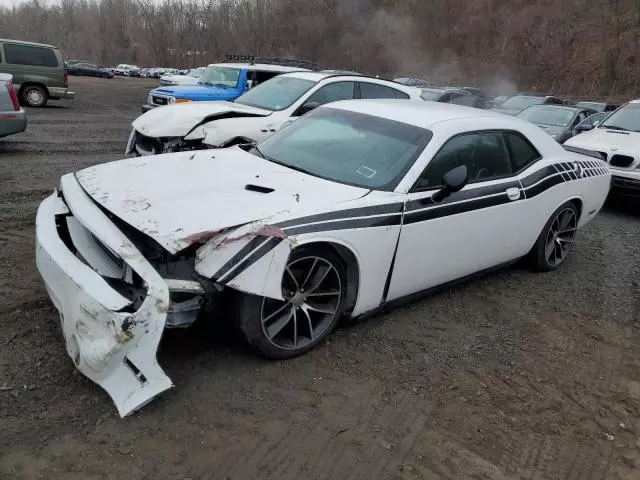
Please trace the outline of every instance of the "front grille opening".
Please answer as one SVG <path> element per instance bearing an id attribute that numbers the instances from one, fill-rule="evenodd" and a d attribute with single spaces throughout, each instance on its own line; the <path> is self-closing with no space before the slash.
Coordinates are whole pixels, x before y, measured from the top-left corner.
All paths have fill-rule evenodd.
<path id="1" fill-rule="evenodd" d="M 634 161 L 634 158 L 630 156 L 624 155 L 613 155 L 610 161 L 610 165 L 614 167 L 625 168 L 629 168 Z"/>

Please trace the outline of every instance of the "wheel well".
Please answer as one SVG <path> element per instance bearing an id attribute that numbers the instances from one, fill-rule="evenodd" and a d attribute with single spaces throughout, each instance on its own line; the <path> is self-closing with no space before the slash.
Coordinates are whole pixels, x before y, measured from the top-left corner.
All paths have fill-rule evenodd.
<path id="1" fill-rule="evenodd" d="M 578 211 L 578 221 L 579 221 L 581 216 L 583 207 L 583 203 L 581 199 L 577 198 L 575 198 L 568 201 L 575 205 Z"/>
<path id="2" fill-rule="evenodd" d="M 337 243 L 327 242 L 304 243 L 302 246 L 307 247 L 311 246 L 327 248 L 337 254 L 344 263 L 347 275 L 347 289 L 345 313 L 350 314 L 354 307 L 357 300 L 360 281 L 360 276 L 359 265 L 356 257 L 353 252 L 349 248 Z"/>
<path id="3" fill-rule="evenodd" d="M 48 91 L 47 87 L 43 84 L 36 82 L 25 82 L 21 84 L 18 94 L 21 95 L 26 87 L 31 86 L 36 86 L 42 88 L 45 92 L 45 93 L 48 97 Z"/>

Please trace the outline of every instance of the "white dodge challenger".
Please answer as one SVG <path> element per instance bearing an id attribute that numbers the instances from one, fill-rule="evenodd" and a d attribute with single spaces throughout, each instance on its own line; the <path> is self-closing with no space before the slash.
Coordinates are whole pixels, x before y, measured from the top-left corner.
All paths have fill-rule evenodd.
<path id="1" fill-rule="evenodd" d="M 60 316 L 68 353 L 79 370 L 106 390 L 124 417 L 173 385 L 156 361 L 156 353 L 164 328 L 190 326 L 197 318 L 215 322 L 219 306 L 232 303 L 236 322 L 250 344 L 269 358 L 284 358 L 302 354 L 324 340 L 342 316 L 356 317 L 411 296 L 527 256 L 538 270 L 553 270 L 564 262 L 579 229 L 593 219 L 605 201 L 611 181 L 608 165 L 589 151 L 569 151 L 532 123 L 487 111 L 431 102 L 399 100 L 351 100 L 319 107 L 258 144 L 127 159 L 88 168 L 62 177 L 59 189 L 41 203 L 37 215 L 37 266 Z"/>

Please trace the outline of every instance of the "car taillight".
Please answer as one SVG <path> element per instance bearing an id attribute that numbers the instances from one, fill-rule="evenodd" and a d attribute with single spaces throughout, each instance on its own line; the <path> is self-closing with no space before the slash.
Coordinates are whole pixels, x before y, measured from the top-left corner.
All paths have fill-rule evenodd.
<path id="1" fill-rule="evenodd" d="M 67 87 L 68 85 L 68 74 L 65 70 L 64 77 L 64 86 Z"/>
<path id="2" fill-rule="evenodd" d="M 6 85 L 14 110 L 15 111 L 19 111 L 20 107 L 17 95 L 13 86 L 11 82 L 7 82 Z"/>

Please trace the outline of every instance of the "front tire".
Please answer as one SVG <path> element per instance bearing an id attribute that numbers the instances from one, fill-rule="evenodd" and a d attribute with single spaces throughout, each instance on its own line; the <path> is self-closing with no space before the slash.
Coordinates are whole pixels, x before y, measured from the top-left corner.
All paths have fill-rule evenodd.
<path id="1" fill-rule="evenodd" d="M 24 104 L 28 106 L 37 108 L 46 106 L 47 100 L 47 93 L 45 89 L 39 86 L 33 85 L 29 85 L 24 88 L 21 93 L 21 98 Z"/>
<path id="2" fill-rule="evenodd" d="M 565 260 L 575 240 L 577 230 L 578 218 L 579 212 L 574 202 L 567 202 L 559 207 L 551 216 L 545 225 L 530 254 L 533 267 L 539 271 L 549 271 L 557 269 Z"/>
<path id="3" fill-rule="evenodd" d="M 281 283 L 284 300 L 279 300 L 253 295 L 243 294 L 240 299 L 238 318 L 240 328 L 249 343 L 266 357 L 276 359 L 291 358 L 307 352 L 325 339 L 333 329 L 344 311 L 347 285 L 346 270 L 342 259 L 331 250 L 317 247 L 302 247 L 293 251 L 288 260 Z"/>

